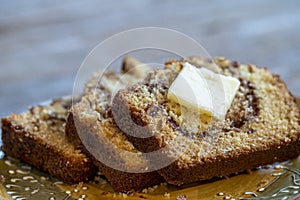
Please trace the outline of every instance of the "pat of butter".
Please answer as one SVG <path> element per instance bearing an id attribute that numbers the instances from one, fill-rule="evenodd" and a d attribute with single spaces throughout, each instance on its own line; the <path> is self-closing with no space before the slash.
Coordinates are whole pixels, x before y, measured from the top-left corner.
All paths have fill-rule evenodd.
<path id="1" fill-rule="evenodd" d="M 189 109 L 198 110 L 202 113 L 208 114 L 209 116 L 213 116 L 218 119 L 224 119 L 228 110 L 230 107 L 238 89 L 240 85 L 240 81 L 236 78 L 214 73 L 214 72 L 205 68 L 198 68 L 188 63 L 184 63 L 184 67 L 171 85 L 168 92 L 168 99 L 175 101 Z"/>

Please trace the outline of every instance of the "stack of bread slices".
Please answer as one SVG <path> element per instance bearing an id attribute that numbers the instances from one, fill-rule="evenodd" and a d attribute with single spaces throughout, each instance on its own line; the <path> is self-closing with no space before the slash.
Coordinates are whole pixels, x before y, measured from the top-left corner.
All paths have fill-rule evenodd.
<path id="1" fill-rule="evenodd" d="M 48 105 L 36 106 L 21 114 L 14 114 L 2 119 L 2 149 L 6 155 L 17 158 L 50 174 L 67 183 L 71 184 L 91 180 L 99 170 L 105 176 L 115 190 L 121 192 L 138 191 L 165 181 L 173 185 L 181 185 L 209 179 L 216 177 L 222 177 L 252 169 L 264 165 L 296 158 L 300 153 L 300 112 L 295 99 L 279 76 L 273 74 L 268 70 L 252 65 L 246 65 L 220 58 L 214 60 L 198 57 L 193 57 L 180 60 L 172 60 L 166 63 L 163 69 L 150 70 L 133 58 L 125 57 L 120 74 L 113 71 L 100 71 L 95 73 L 86 84 L 81 96 L 72 104 L 71 98 L 62 98 L 54 101 Z M 170 88 L 187 63 L 198 69 L 202 68 L 209 69 L 212 73 L 235 78 L 240 83 L 224 118 L 217 118 L 212 115 L 208 118 L 199 111 L 199 118 L 188 116 L 185 111 L 185 106 L 168 98 Z M 162 150 L 155 162 L 144 155 Z"/>

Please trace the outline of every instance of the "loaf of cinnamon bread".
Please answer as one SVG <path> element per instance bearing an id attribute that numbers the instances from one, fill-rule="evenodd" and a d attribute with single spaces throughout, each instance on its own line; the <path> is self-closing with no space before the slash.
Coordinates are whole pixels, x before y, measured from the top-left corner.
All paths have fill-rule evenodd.
<path id="1" fill-rule="evenodd" d="M 178 185 L 225 176 L 236 173 L 263 165 L 295 158 L 300 154 L 300 118 L 299 109 L 294 98 L 278 75 L 272 74 L 269 70 L 252 65 L 240 64 L 221 58 L 217 58 L 213 61 L 205 58 L 194 57 L 184 60 L 167 62 L 165 68 L 150 72 L 144 80 L 134 85 L 118 91 L 113 100 L 112 109 L 114 119 L 119 127 L 138 150 L 145 152 L 151 152 L 161 150 L 161 162 L 171 162 L 158 171 L 168 183 Z M 218 74 L 234 77 L 240 81 L 240 86 L 226 115 L 225 119 L 206 118 L 203 114 L 193 115 L 193 110 L 189 116 L 184 113 L 185 108 L 177 102 L 168 99 L 168 90 L 182 69 L 186 61 L 198 68 L 206 68 Z"/>

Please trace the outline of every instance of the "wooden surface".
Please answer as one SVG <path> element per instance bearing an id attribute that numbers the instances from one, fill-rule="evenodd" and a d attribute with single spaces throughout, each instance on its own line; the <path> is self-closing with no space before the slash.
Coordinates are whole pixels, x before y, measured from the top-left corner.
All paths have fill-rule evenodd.
<path id="1" fill-rule="evenodd" d="M 4 116 L 12 112 L 21 112 L 30 105 L 53 98 L 71 93 L 75 75 L 82 61 L 94 46 L 113 34 L 132 28 L 148 26 L 157 26 L 174 29 L 184 33 L 195 39 L 205 47 L 212 56 L 223 56 L 246 63 L 254 63 L 261 66 L 266 66 L 276 73 L 281 74 L 282 78 L 286 81 L 289 88 L 295 95 L 300 96 L 300 1 L 277 1 L 269 0 L 263 1 L 257 0 L 249 1 L 201 1 L 197 0 L 185 1 L 166 0 L 162 1 L 147 0 L 115 1 L 106 0 L 102 1 L 91 0 L 79 1 L 64 0 L 66 1 L 41 1 L 34 0 L 28 1 L 6 1 L 0 0 L 0 65 L 1 69 L 0 78 L 0 116 Z"/>

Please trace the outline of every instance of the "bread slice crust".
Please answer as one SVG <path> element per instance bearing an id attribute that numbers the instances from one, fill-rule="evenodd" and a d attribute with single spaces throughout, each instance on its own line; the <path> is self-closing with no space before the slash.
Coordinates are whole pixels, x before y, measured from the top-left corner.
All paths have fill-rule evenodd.
<path id="1" fill-rule="evenodd" d="M 2 149 L 5 153 L 6 156 L 11 156 L 29 164 L 43 171 L 47 172 L 51 175 L 69 184 L 73 184 L 93 178 L 97 171 L 96 166 L 92 163 L 91 159 L 79 151 L 75 149 L 75 146 L 66 139 L 65 136 L 63 124 L 65 123 L 66 116 L 71 100 L 59 99 L 54 101 L 50 105 L 44 106 L 37 106 L 32 108 L 24 114 L 12 114 L 6 118 L 2 118 L 2 140 L 3 144 Z M 55 137 L 58 137 L 59 142 L 57 144 Z M 53 137 L 53 141 L 47 140 Z M 58 107 L 58 113 L 56 111 Z"/>

